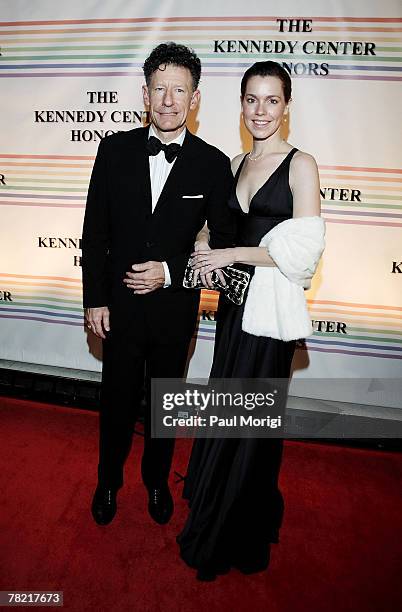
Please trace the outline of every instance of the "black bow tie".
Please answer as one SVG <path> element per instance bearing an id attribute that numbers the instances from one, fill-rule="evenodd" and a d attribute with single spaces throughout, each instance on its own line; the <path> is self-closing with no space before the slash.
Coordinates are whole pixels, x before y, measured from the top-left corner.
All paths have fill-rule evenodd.
<path id="1" fill-rule="evenodd" d="M 165 157 L 168 163 L 172 163 L 177 156 L 182 146 L 177 143 L 166 144 L 162 143 L 159 139 L 151 135 L 147 142 L 147 148 L 149 156 L 154 156 L 158 154 L 162 150 L 164 151 Z"/>

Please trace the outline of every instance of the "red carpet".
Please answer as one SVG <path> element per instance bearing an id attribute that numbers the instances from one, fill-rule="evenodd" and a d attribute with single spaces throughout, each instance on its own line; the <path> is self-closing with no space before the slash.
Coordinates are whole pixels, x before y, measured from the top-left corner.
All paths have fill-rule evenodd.
<path id="1" fill-rule="evenodd" d="M 154 524 L 146 514 L 146 495 L 140 480 L 139 463 L 142 441 L 136 436 L 126 470 L 126 485 L 118 495 L 118 515 L 108 527 L 97 526 L 93 521 L 89 509 L 96 478 L 98 417 L 94 413 L 0 398 L 1 438 L 0 480 L 1 502 L 1 531 L 0 590 L 64 590 L 64 609 L 71 611 L 187 611 L 308 612 L 335 611 L 394 612 L 402 607 L 401 570 L 402 515 L 401 510 L 402 458 L 400 454 L 342 448 L 329 445 L 286 442 L 281 484 L 285 500 L 285 519 L 280 544 L 272 547 L 271 564 L 267 572 L 247 577 L 234 571 L 212 583 L 198 583 L 194 573 L 179 560 L 175 540 L 186 515 L 186 505 L 180 498 L 182 485 L 171 484 L 177 507 L 172 521 L 164 528 Z M 177 443 L 174 468 L 184 473 L 190 443 L 182 440 Z"/>

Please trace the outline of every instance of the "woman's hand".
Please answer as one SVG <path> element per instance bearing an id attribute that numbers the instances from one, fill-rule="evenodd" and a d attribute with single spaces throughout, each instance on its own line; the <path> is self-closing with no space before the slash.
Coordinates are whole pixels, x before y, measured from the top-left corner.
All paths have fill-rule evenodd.
<path id="1" fill-rule="evenodd" d="M 193 283 L 194 287 L 196 283 L 199 275 L 201 278 L 201 280 L 205 288 L 213 290 L 214 288 L 212 281 L 212 272 L 205 272 L 200 268 L 196 268 L 193 265 L 194 272 Z M 199 240 L 195 242 L 194 248 L 195 250 L 192 255 L 200 253 L 208 253 L 212 251 L 208 243 L 202 240 Z M 215 270 L 222 284 L 226 287 L 226 282 L 224 277 L 220 269 Z"/>
<path id="2" fill-rule="evenodd" d="M 225 249 L 209 249 L 197 250 L 192 253 L 192 260 L 191 264 L 194 270 L 200 270 L 200 275 L 205 275 L 210 273 L 215 270 L 231 265 L 235 262 L 235 248 L 227 248 Z"/>
<path id="3" fill-rule="evenodd" d="M 194 247 L 194 252 L 204 252 L 212 250 L 209 245 L 209 236 L 210 236 L 207 224 L 206 222 L 203 227 L 197 235 L 196 240 Z M 212 276 L 211 272 L 205 273 L 200 269 L 195 269 L 194 272 L 193 282 L 193 286 L 195 286 L 200 275 L 201 281 L 205 288 L 213 290 L 214 288 L 212 281 Z M 217 274 L 222 284 L 226 287 L 226 282 L 221 270 L 216 270 Z"/>
<path id="4" fill-rule="evenodd" d="M 197 282 L 199 276 L 201 276 L 201 280 L 204 286 L 208 289 L 213 289 L 211 274 L 206 275 L 200 272 L 202 271 L 198 269 L 194 271 L 193 282 L 193 286 L 196 286 Z M 202 239 L 195 241 L 194 248 L 195 252 L 201 251 L 205 252 L 211 250 L 207 241 Z"/>

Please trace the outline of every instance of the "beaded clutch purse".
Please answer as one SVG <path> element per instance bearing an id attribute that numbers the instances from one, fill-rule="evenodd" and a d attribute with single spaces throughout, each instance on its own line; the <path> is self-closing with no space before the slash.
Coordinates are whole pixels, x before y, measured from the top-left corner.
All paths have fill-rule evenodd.
<path id="1" fill-rule="evenodd" d="M 214 290 L 218 290 L 225 294 L 226 297 L 236 305 L 240 305 L 243 303 L 244 295 L 250 281 L 250 275 L 247 271 L 240 270 L 232 266 L 228 266 L 221 269 L 226 282 L 226 286 L 222 284 L 216 271 L 212 271 L 212 281 Z M 183 282 L 183 288 L 200 289 L 205 288 L 199 275 L 195 285 L 193 285 L 194 277 L 194 270 L 188 262 L 185 272 Z"/>

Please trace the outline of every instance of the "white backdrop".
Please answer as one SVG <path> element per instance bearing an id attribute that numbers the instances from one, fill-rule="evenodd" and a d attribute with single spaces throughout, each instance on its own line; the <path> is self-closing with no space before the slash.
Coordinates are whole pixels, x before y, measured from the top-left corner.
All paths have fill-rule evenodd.
<path id="1" fill-rule="evenodd" d="M 72 0 L 67 3 L 39 0 L 14 2 L 0 1 L 0 76 L 1 98 L 0 129 L 0 358 L 92 370 L 100 370 L 100 348 L 84 329 L 81 297 L 80 240 L 88 181 L 100 135 L 107 131 L 139 127 L 144 111 L 141 98 L 142 64 L 153 45 L 171 39 L 192 46 L 202 59 L 201 106 L 189 125 L 201 137 L 225 151 L 231 158 L 251 145 L 240 123 L 239 88 L 241 75 L 252 62 L 269 58 L 286 63 L 294 78 L 288 141 L 315 156 L 320 168 L 323 215 L 327 223 L 327 247 L 312 288 L 307 295 L 315 332 L 297 351 L 295 377 L 366 378 L 401 376 L 402 336 L 401 274 L 402 174 L 400 135 L 402 99 L 401 82 L 402 23 L 398 1 L 333 2 L 305 0 L 301 17 L 298 1 L 283 1 L 274 14 L 263 0 L 242 1 L 166 2 L 110 0 L 106 3 Z M 215 295 L 204 291 L 200 312 L 200 321 L 189 369 L 191 376 L 207 376 L 213 348 Z M 112 92 L 117 101 L 105 100 L 87 92 Z"/>

